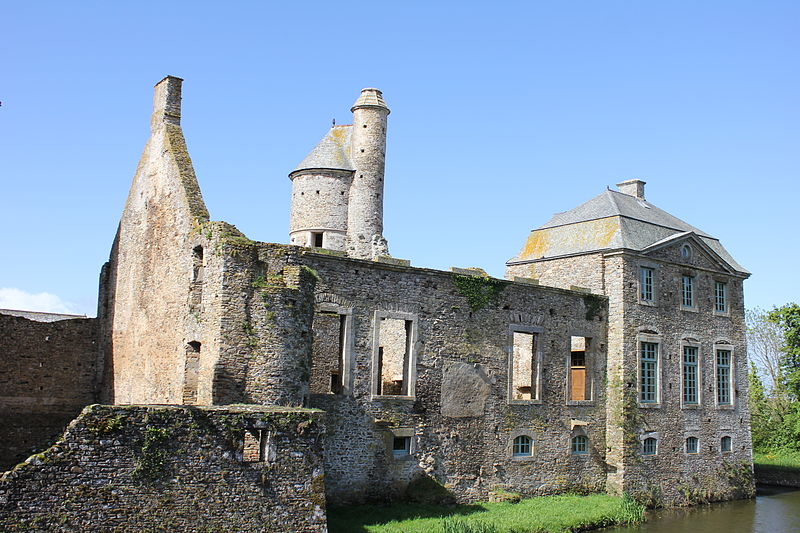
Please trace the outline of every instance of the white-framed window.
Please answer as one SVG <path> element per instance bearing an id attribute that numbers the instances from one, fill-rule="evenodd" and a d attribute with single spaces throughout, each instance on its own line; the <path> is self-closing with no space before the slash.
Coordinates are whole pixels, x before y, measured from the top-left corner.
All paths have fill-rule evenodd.
<path id="1" fill-rule="evenodd" d="M 715 313 L 724 314 L 728 312 L 728 284 L 721 281 L 715 281 L 714 284 L 715 289 L 714 292 L 715 299 L 714 308 Z"/>
<path id="2" fill-rule="evenodd" d="M 654 303 L 654 285 L 655 269 L 650 267 L 643 266 L 640 267 L 639 290 L 639 296 L 640 302 L 647 303 Z"/>
<path id="3" fill-rule="evenodd" d="M 691 436 L 686 438 L 685 445 L 685 450 L 686 454 L 699 454 L 699 440 L 697 437 Z"/>
<path id="4" fill-rule="evenodd" d="M 689 244 L 686 244 L 682 245 L 680 250 L 681 256 L 682 259 L 687 260 L 691 259 L 693 252 L 692 248 Z"/>
<path id="5" fill-rule="evenodd" d="M 723 453 L 727 453 L 732 451 L 732 438 L 729 436 L 723 436 L 720 440 L 720 451 Z"/>
<path id="6" fill-rule="evenodd" d="M 584 435 L 576 435 L 571 440 L 571 451 L 572 455 L 584 455 L 588 454 L 588 437 Z"/>
<path id="7" fill-rule="evenodd" d="M 659 404 L 659 342 L 640 341 L 639 346 L 639 401 L 643 404 Z"/>
<path id="8" fill-rule="evenodd" d="M 657 455 L 657 439 L 654 437 L 648 437 L 642 440 L 642 447 L 641 451 L 642 455 Z"/>
<path id="9" fill-rule="evenodd" d="M 591 402 L 593 399 L 593 392 L 591 338 L 583 336 L 573 336 L 570 336 L 570 349 L 568 362 L 567 385 L 567 400 L 568 404 Z"/>
<path id="10" fill-rule="evenodd" d="M 539 337 L 543 329 L 537 326 L 529 326 L 513 324 L 509 326 L 510 342 L 508 367 L 509 383 L 508 397 L 509 403 L 518 403 L 523 402 L 540 403 L 542 399 L 541 394 L 541 378 L 542 354 L 539 348 Z"/>
<path id="11" fill-rule="evenodd" d="M 533 441 L 531 437 L 527 435 L 517 435 L 512 442 L 512 457 L 527 457 L 532 456 L 533 445 Z"/>
<path id="12" fill-rule="evenodd" d="M 698 405 L 700 400 L 699 363 L 699 346 L 684 344 L 682 347 L 682 403 L 685 406 L 693 406 Z"/>
<path id="13" fill-rule="evenodd" d="M 682 307 L 687 308 L 695 308 L 694 280 L 693 276 L 684 274 L 682 275 L 681 302 Z"/>
<path id="14" fill-rule="evenodd" d="M 715 371 L 716 393 L 716 400 L 717 406 L 728 407 L 733 405 L 734 362 L 732 347 L 727 345 L 716 345 L 714 350 L 715 354 Z"/>
<path id="15" fill-rule="evenodd" d="M 373 325 L 373 374 L 372 393 L 373 397 L 387 396 L 411 399 L 415 398 L 416 364 L 417 352 L 418 320 L 417 316 L 411 313 L 391 311 L 375 311 Z"/>

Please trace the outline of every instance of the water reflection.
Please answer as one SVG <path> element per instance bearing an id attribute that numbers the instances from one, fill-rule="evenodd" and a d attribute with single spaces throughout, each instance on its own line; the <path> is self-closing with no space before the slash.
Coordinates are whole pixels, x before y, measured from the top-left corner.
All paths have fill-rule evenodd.
<path id="1" fill-rule="evenodd" d="M 676 533 L 691 532 L 716 533 L 800 533 L 800 491 L 795 489 L 787 490 L 769 487 L 759 487 L 758 494 L 754 500 L 736 501 L 676 510 L 659 510 L 648 514 L 648 522 L 638 527 L 609 529 L 615 533 Z"/>

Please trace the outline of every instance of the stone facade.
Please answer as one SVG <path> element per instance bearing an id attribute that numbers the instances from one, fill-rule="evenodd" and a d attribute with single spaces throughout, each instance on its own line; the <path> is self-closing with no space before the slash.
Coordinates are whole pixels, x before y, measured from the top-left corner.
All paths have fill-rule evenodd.
<path id="1" fill-rule="evenodd" d="M 46 445 L 63 432 L 67 424 L 88 404 L 96 401 L 97 319 L 73 318 L 47 322 L 0 313 L 0 398 L 0 418 L 3 422 L 0 434 L 0 471 L 22 461 L 35 450 Z"/>
<path id="2" fill-rule="evenodd" d="M 382 230 L 383 186 L 388 109 L 378 89 L 365 89 L 353 107 L 354 124 L 334 127 L 289 177 L 293 180 L 289 245 L 254 242 L 226 222 L 210 222 L 180 129 L 180 79 L 168 77 L 157 85 L 150 140 L 140 161 L 108 263 L 101 270 L 97 370 L 100 399 L 114 404 L 184 404 L 194 408 L 100 407 L 87 411 L 67 432 L 62 443 L 6 478 L 4 521 L 53 521 L 43 510 L 54 500 L 76 501 L 71 487 L 89 485 L 76 509 L 94 504 L 101 520 L 116 528 L 113 498 L 122 498 L 125 518 L 147 526 L 146 505 L 161 505 L 180 531 L 192 528 L 193 498 L 202 491 L 237 502 L 231 509 L 213 504 L 202 517 L 217 524 L 231 519 L 245 529 L 260 519 L 268 531 L 306 523 L 311 531 L 324 530 L 324 505 L 402 499 L 419 483 L 437 483 L 449 500 L 477 501 L 499 489 L 533 495 L 570 491 L 627 491 L 652 504 L 683 504 L 753 495 L 744 337 L 742 282 L 747 276 L 716 240 L 645 202 L 643 181 L 622 183 L 625 194 L 610 191 L 534 231 L 508 267 L 506 280 L 492 279 L 479 269 L 428 270 L 389 256 Z M 187 456 L 169 455 L 176 477 L 163 477 L 169 503 L 134 480 L 147 436 L 168 426 Z M 129 420 L 118 439 L 95 438 L 92 428 L 120 418 Z M 685 401 L 685 354 L 692 357 L 698 401 Z M 230 416 L 236 414 L 234 445 L 220 437 Z M 59 518 L 79 529 L 82 520 L 69 507 Z M 113 471 L 123 472 L 120 488 L 104 492 Z M 642 268 L 649 269 L 650 290 L 643 302 Z M 266 455 L 270 468 L 246 464 Z M 685 305 L 686 282 L 691 284 L 692 305 Z M 272 448 L 270 435 L 287 445 Z M 298 464 L 295 475 L 282 466 Z M 227 483 L 209 485 L 220 475 Z"/>
<path id="3" fill-rule="evenodd" d="M 195 531 L 326 532 L 322 458 L 319 451 L 324 432 L 319 411 L 257 407 L 199 408 L 155 406 L 115 407 L 94 405 L 86 408 L 53 446 L 6 473 L 0 480 L 0 529 L 7 531 L 128 531 L 135 529 L 158 531 Z M 245 442 L 255 441 L 256 453 L 246 455 Z"/>
<path id="4" fill-rule="evenodd" d="M 753 496 L 753 483 L 744 316 L 743 281 L 748 275 L 725 261 L 697 234 L 689 230 L 641 251 L 605 246 L 612 240 L 603 238 L 588 247 L 585 240 L 574 254 L 566 254 L 562 240 L 557 244 L 559 253 L 549 258 L 553 232 L 564 234 L 588 224 L 610 228 L 618 226 L 612 216 L 601 221 L 577 222 L 534 230 L 517 258 L 508 263 L 507 276 L 535 276 L 543 285 L 588 287 L 609 297 L 607 439 L 608 489 L 617 492 L 625 491 L 654 504 L 678 505 Z M 654 400 L 643 401 L 642 344 L 657 345 Z M 645 184 L 637 179 L 619 185 L 621 190 L 643 202 Z M 720 386 L 718 352 L 728 353 L 730 378 Z M 684 305 L 684 277 L 691 277 L 692 305 Z M 684 348 L 689 347 L 690 372 L 696 372 L 696 379 L 685 378 Z M 642 296 L 642 269 L 650 271 L 649 294 Z M 717 283 L 724 284 L 724 310 L 717 310 Z M 655 453 L 645 453 L 644 440 L 655 439 Z M 686 384 L 697 390 L 694 398 L 683 395 Z M 726 389 L 730 397 L 720 404 L 719 389 Z M 531 252 L 536 258 L 524 259 Z"/>

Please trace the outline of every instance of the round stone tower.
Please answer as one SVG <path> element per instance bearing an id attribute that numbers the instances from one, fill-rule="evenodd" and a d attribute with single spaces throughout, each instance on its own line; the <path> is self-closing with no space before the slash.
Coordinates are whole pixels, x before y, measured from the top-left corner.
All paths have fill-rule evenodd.
<path id="1" fill-rule="evenodd" d="M 365 88 L 351 109 L 353 116 L 351 147 L 350 155 L 354 170 L 350 189 L 347 222 L 347 253 L 352 257 L 363 259 L 372 259 L 378 255 L 389 254 L 383 234 L 383 199 L 387 118 L 390 111 L 383 99 L 381 91 L 374 88 Z"/>
<path id="2" fill-rule="evenodd" d="M 349 192 L 354 168 L 349 158 L 350 140 L 352 127 L 348 125 L 333 127 L 314 149 L 289 175 L 292 182 L 292 190 L 290 224 L 290 244 L 344 251 L 346 247 L 346 239 Z"/>

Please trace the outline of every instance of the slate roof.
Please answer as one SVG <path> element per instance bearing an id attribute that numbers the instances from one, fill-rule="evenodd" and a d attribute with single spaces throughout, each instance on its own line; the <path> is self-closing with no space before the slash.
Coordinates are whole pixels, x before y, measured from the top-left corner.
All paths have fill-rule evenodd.
<path id="1" fill-rule="evenodd" d="M 359 107 L 380 107 L 388 109 L 388 108 L 382 96 L 382 92 L 378 89 L 374 88 L 363 88 L 359 97 L 351 109 L 351 112 Z"/>
<path id="2" fill-rule="evenodd" d="M 351 148 L 352 126 L 348 125 L 333 126 L 317 145 L 289 175 L 302 170 L 315 169 L 327 169 L 351 171 L 356 170 L 350 158 Z"/>
<path id="3" fill-rule="evenodd" d="M 20 310 L 0 309 L 0 314 L 20 317 L 39 322 L 53 322 L 62 320 L 77 319 L 83 319 L 87 318 L 86 315 L 63 314 Z"/>
<path id="4" fill-rule="evenodd" d="M 510 264 L 569 255 L 588 253 L 604 250 L 623 249 L 642 251 L 672 240 L 695 237 L 733 269 L 743 274 L 749 273 L 734 260 L 717 239 L 646 201 L 630 195 L 608 189 L 599 195 L 571 210 L 556 214 L 546 223 L 532 232 L 521 252 L 507 263 Z"/>

